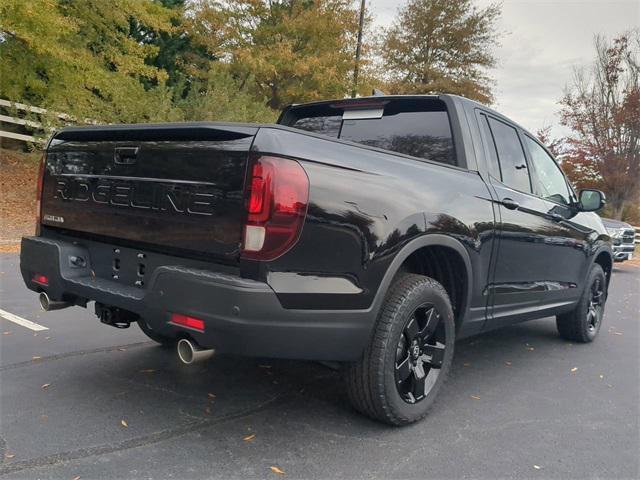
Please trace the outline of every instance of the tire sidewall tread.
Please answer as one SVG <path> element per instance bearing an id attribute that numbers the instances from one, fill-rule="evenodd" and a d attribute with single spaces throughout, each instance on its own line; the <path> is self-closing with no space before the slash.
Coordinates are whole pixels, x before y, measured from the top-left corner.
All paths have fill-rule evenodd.
<path id="1" fill-rule="evenodd" d="M 346 369 L 347 391 L 356 409 L 367 416 L 394 425 L 403 425 L 420 420 L 427 414 L 444 382 L 452 362 L 455 337 L 455 324 L 450 300 L 444 288 L 437 281 L 421 275 L 402 273 L 395 280 L 387 294 L 374 328 L 370 341 L 360 360 L 348 365 Z M 445 324 L 446 338 L 446 346 L 445 357 L 436 382 L 425 398 L 416 404 L 409 404 L 402 399 L 396 388 L 394 375 L 396 346 L 409 314 L 421 304 L 426 302 L 433 303 Z"/>

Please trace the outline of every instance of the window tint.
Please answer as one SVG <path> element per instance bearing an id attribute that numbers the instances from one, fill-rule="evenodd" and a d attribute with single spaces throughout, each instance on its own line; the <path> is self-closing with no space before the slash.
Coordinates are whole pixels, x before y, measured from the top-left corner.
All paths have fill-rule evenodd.
<path id="1" fill-rule="evenodd" d="M 483 135 L 487 144 L 488 158 L 487 158 L 489 173 L 495 178 L 501 181 L 502 177 L 501 173 L 494 141 L 485 115 L 480 115 L 480 126 L 483 132 Z"/>
<path id="2" fill-rule="evenodd" d="M 295 121 L 291 126 L 300 129 L 337 138 L 339 134 L 342 120 L 342 115 L 335 115 L 333 116 L 317 116 L 301 118 Z"/>
<path id="3" fill-rule="evenodd" d="M 525 135 L 525 143 L 531 157 L 536 175 L 536 191 L 542 196 L 547 199 L 558 203 L 569 204 L 571 198 L 569 189 L 564 177 L 556 163 L 538 143 Z"/>
<path id="4" fill-rule="evenodd" d="M 413 98 L 381 99 L 372 100 L 357 100 L 334 103 L 325 103 L 294 106 L 287 110 L 281 120 L 282 124 L 308 131 L 359 143 L 404 154 L 453 165 L 457 163 L 448 113 L 443 101 L 433 98 L 417 99 Z M 375 110 L 382 110 L 381 115 L 363 115 L 358 119 L 358 111 Z"/>
<path id="5" fill-rule="evenodd" d="M 531 192 L 531 188 L 528 170 L 524 153 L 516 129 L 504 123 L 493 118 L 488 118 L 489 124 L 494 139 L 501 170 L 503 183 L 513 189 L 525 192 Z"/>
<path id="6" fill-rule="evenodd" d="M 451 131 L 447 111 L 416 111 L 414 112 L 400 112 L 377 119 L 344 120 L 340 138 L 387 150 L 448 164 L 456 165 Z"/>

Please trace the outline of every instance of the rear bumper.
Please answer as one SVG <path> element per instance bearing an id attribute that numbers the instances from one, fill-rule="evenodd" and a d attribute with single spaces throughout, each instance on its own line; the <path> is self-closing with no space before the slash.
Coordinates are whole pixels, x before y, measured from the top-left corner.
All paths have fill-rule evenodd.
<path id="1" fill-rule="evenodd" d="M 159 334 L 172 337 L 189 336 L 202 346 L 240 355 L 320 360 L 348 361 L 359 358 L 368 340 L 373 324 L 373 317 L 370 310 L 295 310 L 283 308 L 273 290 L 266 284 L 229 274 L 180 266 L 176 257 L 176 265 L 166 265 L 156 268 L 144 288 L 123 285 L 118 282 L 92 276 L 90 252 L 81 245 L 40 237 L 29 237 L 22 240 L 21 259 L 21 272 L 27 287 L 35 291 L 46 291 L 52 299 L 83 302 L 89 300 L 131 311 L 143 318 L 152 329 Z M 172 312 L 204 319 L 205 333 L 168 323 Z M 32 279 L 35 272 L 49 278 L 47 287 L 36 283 Z M 81 257 L 88 260 L 82 268 L 72 264 L 71 257 Z"/>

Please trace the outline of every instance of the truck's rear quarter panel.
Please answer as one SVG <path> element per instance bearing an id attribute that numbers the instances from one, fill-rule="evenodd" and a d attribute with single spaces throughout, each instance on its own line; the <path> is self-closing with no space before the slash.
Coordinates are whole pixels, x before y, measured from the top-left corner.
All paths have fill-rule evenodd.
<path id="1" fill-rule="evenodd" d="M 443 233 L 460 241 L 469 253 L 477 285 L 485 285 L 489 266 L 494 233 L 494 215 L 491 199 L 486 186 L 477 173 L 461 169 L 334 141 L 315 135 L 304 135 L 290 130 L 262 128 L 255 139 L 254 150 L 263 153 L 276 153 L 300 159 L 310 179 L 310 200 L 307 218 L 299 242 L 284 256 L 265 265 L 268 281 L 287 308 L 315 309 L 328 308 L 360 309 L 369 307 L 391 262 L 400 249 L 411 240 L 427 233 Z M 481 291 L 473 291 L 470 307 L 483 315 L 486 300 Z"/>

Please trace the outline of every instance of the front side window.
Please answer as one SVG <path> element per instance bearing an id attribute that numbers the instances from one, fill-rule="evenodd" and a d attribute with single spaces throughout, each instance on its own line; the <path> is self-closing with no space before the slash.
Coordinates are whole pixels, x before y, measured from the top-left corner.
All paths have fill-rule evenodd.
<path id="1" fill-rule="evenodd" d="M 502 175 L 502 183 L 513 189 L 524 192 L 532 192 L 529 174 L 524 151 L 520 142 L 516 129 L 500 121 L 490 117 L 488 120 L 493 137 Z"/>
<path id="2" fill-rule="evenodd" d="M 559 167 L 550 155 L 535 141 L 527 136 L 525 136 L 525 143 L 530 155 L 536 174 L 535 183 L 539 194 L 544 198 L 551 201 L 567 205 L 570 203 L 571 195 L 564 177 Z"/>

